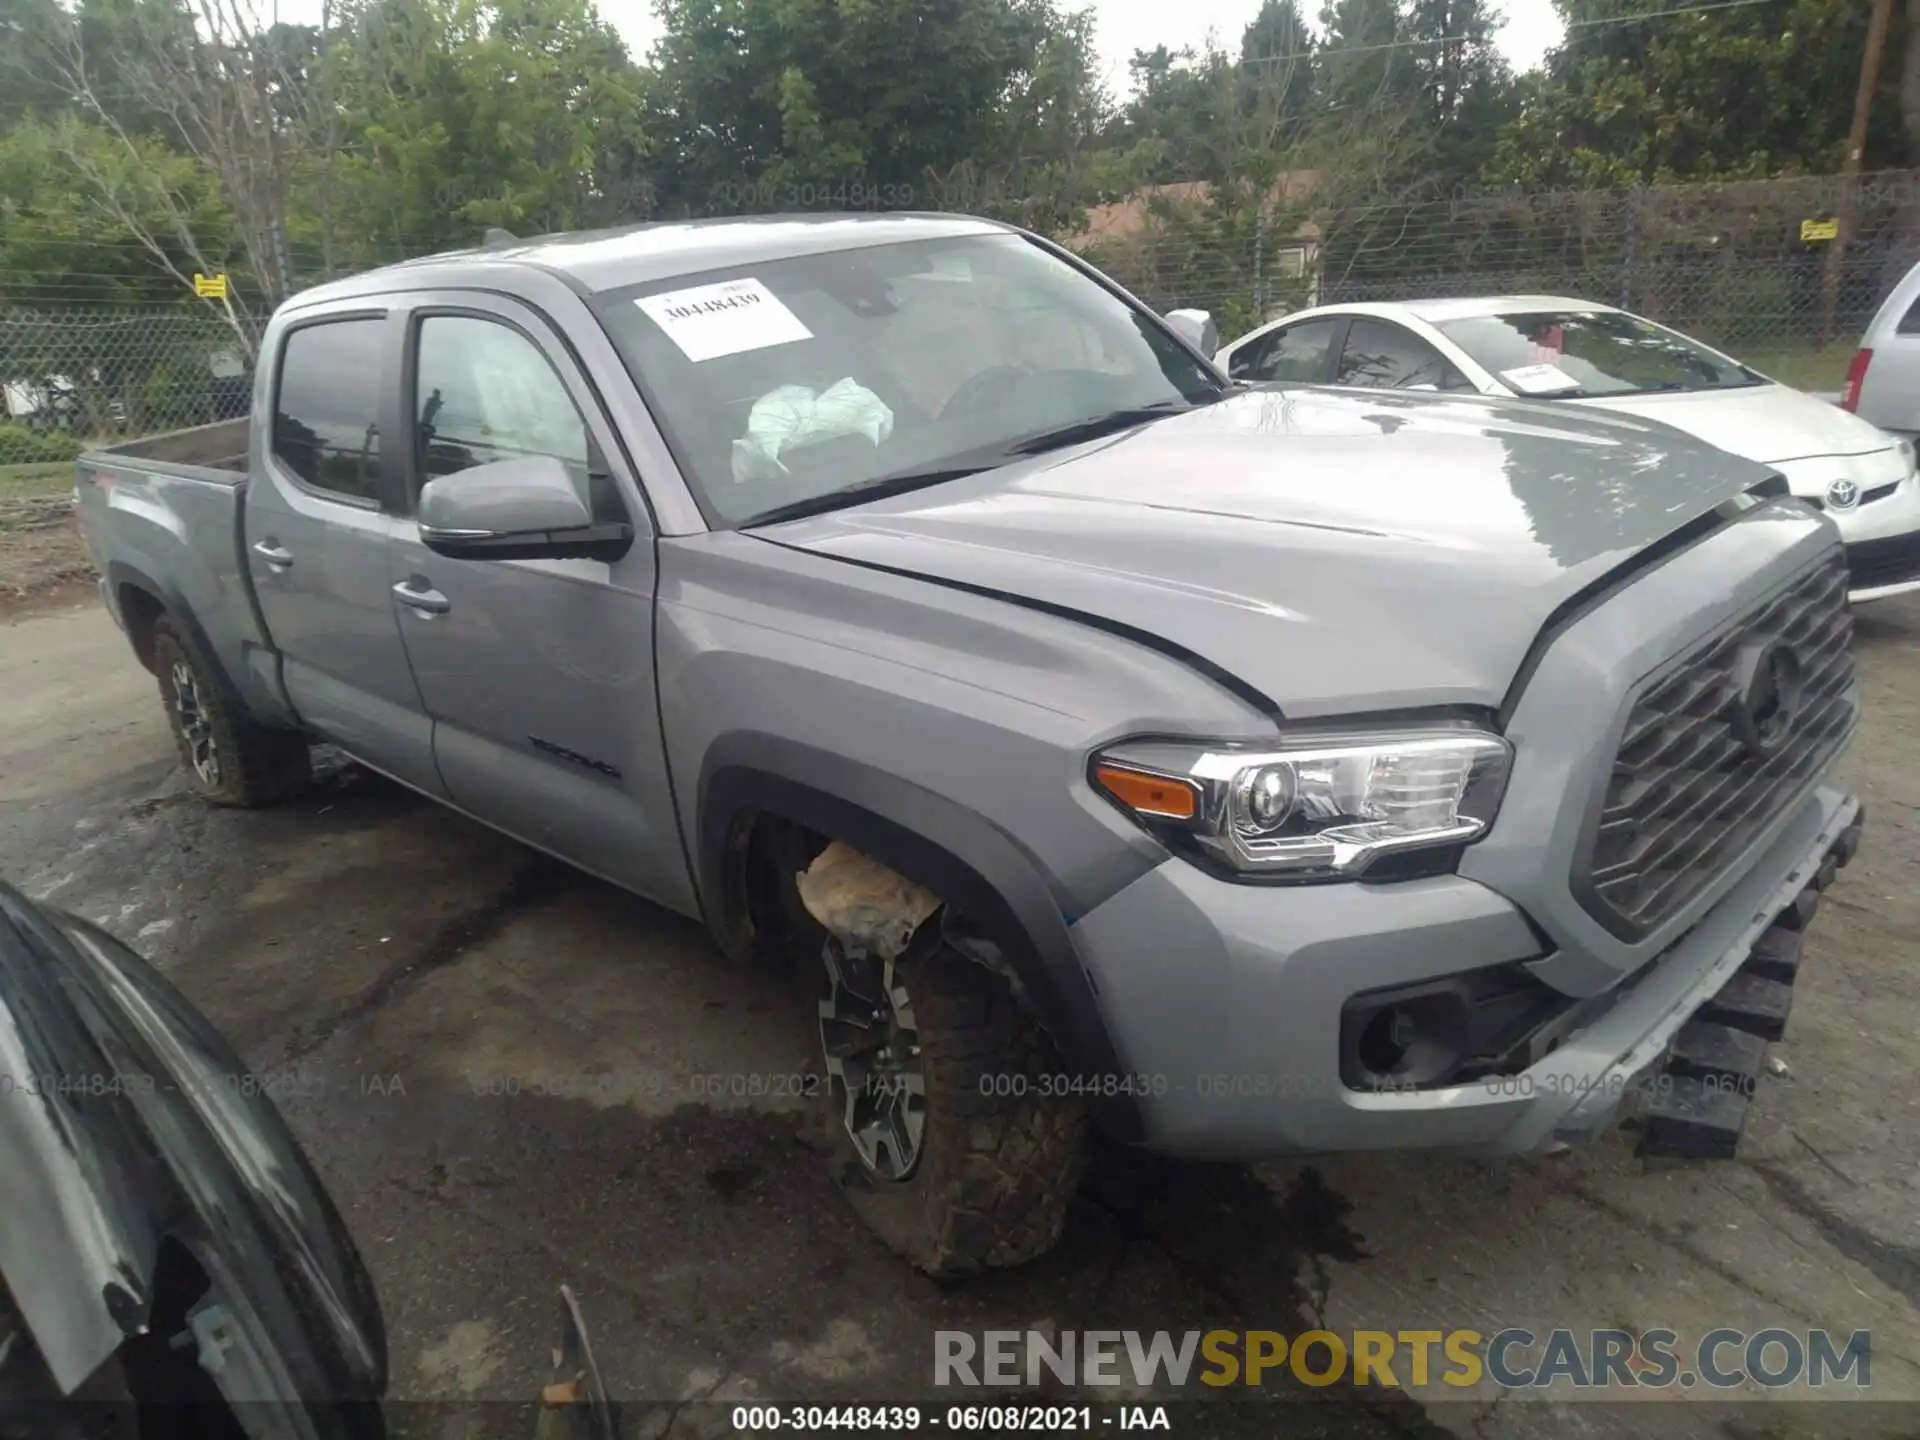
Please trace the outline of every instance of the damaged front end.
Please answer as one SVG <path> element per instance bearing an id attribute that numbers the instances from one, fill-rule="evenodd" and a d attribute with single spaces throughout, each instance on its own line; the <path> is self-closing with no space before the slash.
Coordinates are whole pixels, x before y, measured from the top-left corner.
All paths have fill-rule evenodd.
<path id="1" fill-rule="evenodd" d="M 1853 818 L 1825 852 L 1812 861 L 1801 889 L 1754 942 L 1739 969 L 1680 1029 L 1659 1065 L 1644 1079 L 1641 1156 L 1686 1159 L 1721 1159 L 1734 1157 L 1761 1074 L 1767 1069 L 1770 1044 L 1783 1038 L 1792 1004 L 1805 936 L 1823 894 L 1860 849 L 1865 808 L 1857 807 Z"/>
<path id="2" fill-rule="evenodd" d="M 902 1181 L 916 1170 L 925 1140 L 927 1097 L 919 1024 L 910 994 L 895 969 L 942 903 L 938 896 L 838 840 L 828 845 L 795 880 L 805 909 L 827 933 L 824 949 L 824 992 L 817 1005 L 824 1067 L 832 1096 L 841 1106 L 845 1131 L 863 1165 L 881 1180 Z"/>

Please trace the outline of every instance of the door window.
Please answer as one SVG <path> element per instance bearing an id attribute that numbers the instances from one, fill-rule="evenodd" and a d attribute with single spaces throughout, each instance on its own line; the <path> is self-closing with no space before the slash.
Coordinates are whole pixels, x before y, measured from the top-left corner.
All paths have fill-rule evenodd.
<path id="1" fill-rule="evenodd" d="M 1445 390 L 1467 388 L 1466 378 L 1431 345 L 1400 326 L 1366 318 L 1354 319 L 1343 347 L 1335 384 L 1350 386 L 1401 389 L 1426 388 Z"/>
<path id="2" fill-rule="evenodd" d="M 378 422 L 384 319 L 357 319 L 311 324 L 289 331 L 282 348 L 271 442 L 275 457 L 309 487 L 355 501 L 378 502 Z"/>
<path id="3" fill-rule="evenodd" d="M 470 316 L 429 316 L 419 331 L 415 411 L 421 483 L 488 463 L 531 456 L 548 456 L 562 461 L 597 523 L 625 522 L 626 510 L 597 456 L 587 425 L 558 373 L 537 346 L 522 333 L 502 323 Z"/>
<path id="4" fill-rule="evenodd" d="M 1271 346 L 1254 361 L 1249 378 L 1260 381 L 1307 383 L 1324 383 L 1327 377 L 1329 353 L 1340 320 L 1332 317 L 1302 322 L 1270 335 Z"/>

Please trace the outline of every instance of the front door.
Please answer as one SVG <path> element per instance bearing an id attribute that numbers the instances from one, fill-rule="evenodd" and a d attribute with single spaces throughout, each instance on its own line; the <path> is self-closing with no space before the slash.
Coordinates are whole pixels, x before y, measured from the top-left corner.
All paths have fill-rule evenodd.
<path id="1" fill-rule="evenodd" d="M 437 764 L 455 804 L 513 834 L 687 914 L 696 909 L 667 782 L 653 675 L 654 552 L 644 504 L 593 392 L 541 316 L 513 302 L 465 295 L 417 302 L 408 319 L 408 500 L 430 479 L 457 484 L 462 471 L 490 461 L 539 454 L 565 462 L 598 522 L 628 522 L 637 531 L 633 547 L 618 561 L 448 559 L 427 549 L 410 526 L 394 538 L 396 602 L 408 656 L 433 726 Z"/>
<path id="2" fill-rule="evenodd" d="M 433 761 L 430 725 L 410 670 L 394 611 L 389 570 L 396 527 L 397 461 L 387 437 L 398 375 L 398 321 L 363 312 L 324 316 L 283 331 L 276 355 L 261 358 L 277 366 L 273 409 L 263 462 L 245 496 L 246 562 L 269 633 L 282 658 L 285 689 L 302 722 L 374 769 L 433 794 L 444 795 Z"/>

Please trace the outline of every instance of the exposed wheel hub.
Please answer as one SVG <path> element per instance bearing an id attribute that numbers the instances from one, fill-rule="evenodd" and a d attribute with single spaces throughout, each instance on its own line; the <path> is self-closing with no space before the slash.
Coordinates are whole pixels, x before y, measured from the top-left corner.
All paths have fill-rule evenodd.
<path id="1" fill-rule="evenodd" d="M 848 955 L 838 941 L 829 939 L 824 951 L 828 995 L 819 1002 L 819 1023 L 826 1070 L 835 1094 L 844 1101 L 843 1125 L 864 1166 L 881 1180 L 907 1180 L 920 1159 L 926 1120 L 926 1091 L 918 1032 L 908 991 L 899 982 L 893 962 Z"/>
<path id="2" fill-rule="evenodd" d="M 221 767 L 212 724 L 204 704 L 192 669 L 183 661 L 175 661 L 170 676 L 179 731 L 186 746 L 193 769 L 204 785 L 217 788 L 221 782 Z"/>

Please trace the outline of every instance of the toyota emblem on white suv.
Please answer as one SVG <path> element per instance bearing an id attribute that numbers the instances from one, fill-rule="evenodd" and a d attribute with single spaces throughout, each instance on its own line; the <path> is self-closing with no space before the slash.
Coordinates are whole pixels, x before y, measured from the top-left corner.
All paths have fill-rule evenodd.
<path id="1" fill-rule="evenodd" d="M 1825 499 L 1827 507 L 1834 510 L 1851 510 L 1858 504 L 1860 496 L 1859 486 L 1852 480 L 1843 478 L 1832 481 L 1828 486 L 1825 493 Z"/>

